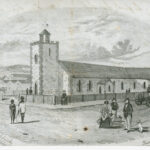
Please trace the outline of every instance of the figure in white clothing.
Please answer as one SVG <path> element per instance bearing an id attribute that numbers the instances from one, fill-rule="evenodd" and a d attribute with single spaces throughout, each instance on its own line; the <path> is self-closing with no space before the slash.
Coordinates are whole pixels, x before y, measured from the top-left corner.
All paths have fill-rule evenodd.
<path id="1" fill-rule="evenodd" d="M 21 121 L 23 124 L 25 115 L 26 109 L 26 105 L 24 101 L 24 97 L 22 95 L 21 97 L 21 101 L 20 102 L 19 109 L 21 116 Z"/>

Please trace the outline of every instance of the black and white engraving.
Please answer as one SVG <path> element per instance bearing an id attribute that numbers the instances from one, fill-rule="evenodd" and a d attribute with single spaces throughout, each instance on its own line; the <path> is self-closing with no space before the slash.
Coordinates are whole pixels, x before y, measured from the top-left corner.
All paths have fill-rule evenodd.
<path id="1" fill-rule="evenodd" d="M 124 1 L 120 0 L 78 0 L 74 1 L 60 0 L 55 1 L 49 0 L 14 0 L 10 1 L 0 0 L 1 3 L 0 8 L 0 105 L 0 145 L 13 146 L 27 146 L 32 145 L 36 146 L 59 145 L 80 145 L 131 146 L 150 146 L 150 121 L 149 117 L 150 113 L 150 63 L 149 59 L 150 55 L 150 9 L 149 11 L 150 1 L 146 0 L 128 0 Z"/>

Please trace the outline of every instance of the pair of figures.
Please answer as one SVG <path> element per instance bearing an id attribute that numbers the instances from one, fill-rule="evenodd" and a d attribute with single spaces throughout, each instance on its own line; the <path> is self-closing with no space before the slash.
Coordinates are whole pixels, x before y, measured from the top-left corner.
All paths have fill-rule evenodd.
<path id="1" fill-rule="evenodd" d="M 115 119 L 116 117 L 117 119 L 117 114 L 119 107 L 119 106 L 116 99 L 114 97 L 111 103 L 111 104 L 110 106 L 108 101 L 105 101 L 103 106 L 100 111 L 101 113 L 100 126 L 101 128 L 101 122 L 107 121 L 109 125 L 110 123 L 110 121 L 114 121 Z M 125 103 L 123 109 L 123 113 L 125 121 L 125 130 L 127 130 L 127 132 L 130 132 L 131 127 L 132 119 L 133 108 L 131 103 L 130 102 L 129 98 L 128 97 L 125 101 Z"/>
<path id="2" fill-rule="evenodd" d="M 26 110 L 26 106 L 24 101 L 24 97 L 22 95 L 21 97 L 21 101 L 16 105 L 14 101 L 14 99 L 12 99 L 10 104 L 9 107 L 10 116 L 11 120 L 11 124 L 14 124 L 15 118 L 16 120 L 17 122 L 17 117 L 18 117 L 20 113 L 21 117 L 21 121 L 23 124 Z"/>
<path id="3" fill-rule="evenodd" d="M 109 106 L 109 101 L 105 100 L 107 101 L 104 101 L 104 104 L 100 110 L 101 115 L 100 120 L 100 126 L 98 127 L 101 127 L 103 122 L 107 123 L 103 126 L 108 127 L 110 126 L 110 122 L 115 120 L 115 119 L 117 116 L 117 112 L 119 108 L 119 106 L 116 99 L 114 97 L 113 99 L 110 105 Z"/>

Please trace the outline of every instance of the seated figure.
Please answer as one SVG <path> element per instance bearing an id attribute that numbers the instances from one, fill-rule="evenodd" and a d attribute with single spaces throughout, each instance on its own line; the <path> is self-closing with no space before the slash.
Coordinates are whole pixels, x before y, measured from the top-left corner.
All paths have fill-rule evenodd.
<path id="1" fill-rule="evenodd" d="M 104 104 L 100 110 L 101 115 L 99 124 L 99 128 L 102 127 L 109 127 L 110 125 L 111 118 L 110 115 L 110 111 L 109 102 L 107 101 L 105 101 Z"/>

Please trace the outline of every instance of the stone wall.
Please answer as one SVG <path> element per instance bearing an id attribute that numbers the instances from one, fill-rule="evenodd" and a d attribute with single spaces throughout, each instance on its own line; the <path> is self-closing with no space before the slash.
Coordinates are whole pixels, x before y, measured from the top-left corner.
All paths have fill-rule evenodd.
<path id="1" fill-rule="evenodd" d="M 57 94 L 60 87 L 62 87 L 61 81 L 60 83 L 59 80 L 59 75 L 60 77 L 59 73 L 61 72 L 60 69 L 61 69 L 59 65 L 58 58 L 58 42 L 54 43 L 55 42 L 48 44 L 43 44 L 43 54 L 42 59 L 43 57 L 42 68 L 42 88 L 44 96 L 46 94 Z"/>

